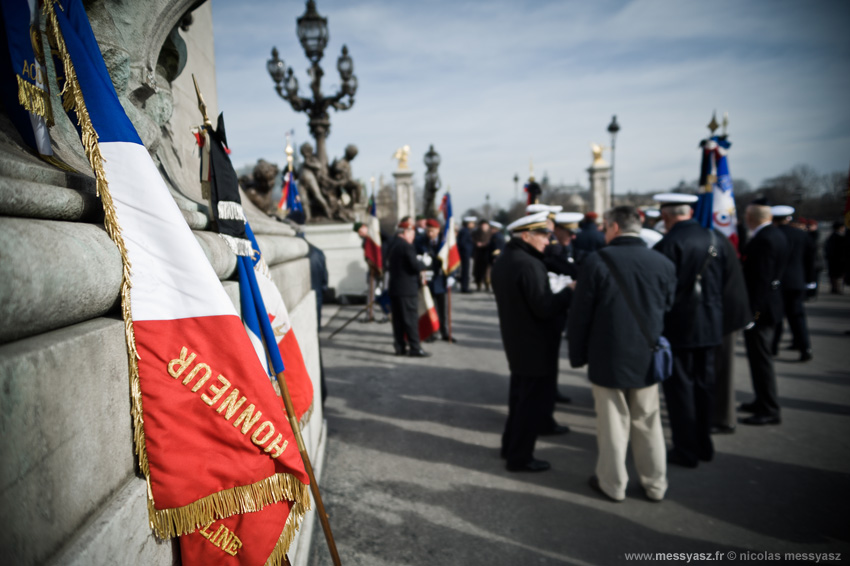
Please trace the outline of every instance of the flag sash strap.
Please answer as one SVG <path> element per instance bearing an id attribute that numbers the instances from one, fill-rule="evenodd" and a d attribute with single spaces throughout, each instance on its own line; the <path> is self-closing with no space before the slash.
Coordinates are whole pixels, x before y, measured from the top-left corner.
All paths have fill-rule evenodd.
<path id="1" fill-rule="evenodd" d="M 150 158 L 128 120 L 129 129 L 121 130 L 122 125 L 103 127 L 109 138 L 117 132 L 128 135 L 132 140 L 121 144 L 122 139 L 107 139 L 109 148 L 111 164 L 106 164 L 99 132 L 87 107 L 82 86 L 66 38 L 73 39 L 75 51 L 81 62 L 94 68 L 84 70 L 95 101 L 94 109 L 100 112 L 97 123 L 103 125 L 103 110 L 98 107 L 99 96 L 114 97 L 114 103 L 119 107 L 114 89 L 107 92 L 112 86 L 107 73 L 102 72 L 106 79 L 98 75 L 101 67 L 106 70 L 98 49 L 96 56 L 87 41 L 95 41 L 81 4 L 76 0 L 64 2 L 57 8 L 58 0 L 48 0 L 44 3 L 48 32 L 54 40 L 65 71 L 63 96 L 68 105 L 67 109 L 75 112 L 80 125 L 80 134 L 85 152 L 96 178 L 97 191 L 103 203 L 105 218 L 104 222 L 107 233 L 117 246 L 122 259 L 123 273 L 121 293 L 131 388 L 131 410 L 134 427 L 134 441 L 140 467 L 146 479 L 150 525 L 159 537 L 163 538 L 190 533 L 213 522 L 236 514 L 259 510 L 268 505 L 285 500 L 293 501 L 293 513 L 297 513 L 281 535 L 281 540 L 290 540 L 300 516 L 309 508 L 309 489 L 303 480 L 288 471 L 291 470 L 306 479 L 303 469 L 297 467 L 291 453 L 284 455 L 285 443 L 276 459 L 266 450 L 267 454 L 248 445 L 249 440 L 239 438 L 238 448 L 245 453 L 248 448 L 255 462 L 262 463 L 256 468 L 255 481 L 215 490 L 184 505 L 157 507 L 154 500 L 155 492 L 161 488 L 151 474 L 151 438 L 145 438 L 146 416 L 155 427 L 158 415 L 142 413 L 143 391 L 140 380 L 140 365 L 161 361 L 152 356 L 141 357 L 137 345 L 138 332 L 148 333 L 157 323 L 156 316 L 152 316 L 137 328 L 134 324 L 131 296 L 131 266 L 127 243 L 118 222 L 115 202 L 109 188 L 107 169 L 113 173 L 122 166 L 119 150 L 127 146 L 137 146 L 131 150 Z M 198 363 L 181 384 L 172 373 L 181 395 L 189 391 L 193 406 L 207 407 L 204 412 L 214 408 L 204 399 L 205 393 L 216 392 L 208 385 L 206 390 L 198 390 L 207 378 L 201 376 L 204 364 Z M 234 308 L 232 313 L 221 313 L 227 316 L 195 317 L 199 325 L 211 319 L 237 319 Z M 246 381 L 239 385 L 249 394 L 257 387 Z M 223 418 L 209 424 L 219 427 L 232 424 Z M 200 377 L 194 388 L 188 385 L 194 373 Z M 182 351 L 179 359 L 171 360 L 169 373 L 176 363 L 186 358 Z M 230 355 L 237 362 L 241 361 L 244 354 L 240 351 Z M 269 413 L 266 418 L 280 418 L 276 422 L 285 421 L 282 410 L 280 417 Z M 265 392 L 257 389 L 257 398 L 264 401 L 267 396 Z M 242 436 L 246 436 L 251 427 L 243 425 Z M 142 166 L 157 172 L 152 162 Z M 102 81 L 101 85 L 93 84 L 92 76 Z M 253 436 L 255 445 L 259 434 L 258 429 Z M 253 409 L 251 415 L 239 417 L 251 421 Z M 167 191 L 160 177 L 159 182 L 167 195 Z M 232 427 L 219 428 L 233 433 Z M 149 308 L 154 315 L 158 305 Z M 286 430 L 279 425 L 278 430 L 285 434 Z M 240 377 L 239 372 L 232 372 L 233 377 Z M 205 268 L 215 276 L 207 263 Z M 258 410 L 255 422 L 261 417 Z M 204 403 L 197 404 L 198 396 Z M 168 442 L 167 437 L 159 442 Z M 196 297 L 199 302 L 204 297 Z M 196 247 L 198 242 L 191 240 Z M 94 92 L 98 87 L 103 90 Z"/>

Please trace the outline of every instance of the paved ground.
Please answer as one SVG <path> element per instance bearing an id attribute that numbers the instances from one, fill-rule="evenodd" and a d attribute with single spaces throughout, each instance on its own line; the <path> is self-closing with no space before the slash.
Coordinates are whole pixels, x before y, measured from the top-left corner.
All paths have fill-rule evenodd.
<path id="1" fill-rule="evenodd" d="M 586 485 L 595 465 L 595 426 L 591 392 L 584 370 L 570 370 L 564 347 L 559 378 L 562 391 L 573 397 L 573 404 L 559 406 L 557 419 L 572 428 L 571 434 L 538 440 L 536 456 L 552 462 L 552 470 L 541 474 L 516 474 L 505 471 L 497 449 L 506 414 L 508 374 L 492 295 L 453 295 L 456 345 L 439 342 L 425 346 L 434 356 L 425 360 L 393 357 L 390 324 L 354 322 L 330 340 L 328 335 L 358 310 L 344 306 L 321 332 L 329 396 L 325 409 L 329 427 L 327 461 L 321 486 L 343 565 L 503 565 L 548 564 L 609 565 L 629 562 L 625 553 L 708 553 L 728 564 L 784 563 L 762 553 L 842 553 L 834 563 L 850 562 L 850 335 L 850 296 L 825 296 L 807 305 L 815 358 L 805 365 L 784 351 L 776 363 L 783 416 L 782 426 L 752 428 L 740 425 L 736 434 L 716 437 L 717 459 L 694 470 L 670 467 L 668 497 L 661 505 L 647 502 L 633 479 L 625 502 L 617 504 L 601 498 Z M 749 368 L 739 339 L 735 370 L 738 401 L 750 400 Z M 310 563 L 315 566 L 332 564 L 317 523 Z M 325 322 L 337 311 L 326 308 Z"/>

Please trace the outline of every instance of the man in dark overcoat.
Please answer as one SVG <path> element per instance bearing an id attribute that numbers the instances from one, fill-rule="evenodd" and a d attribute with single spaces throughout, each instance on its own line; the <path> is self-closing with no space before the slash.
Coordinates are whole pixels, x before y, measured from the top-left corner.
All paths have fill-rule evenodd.
<path id="1" fill-rule="evenodd" d="M 475 247 L 472 238 L 472 232 L 477 221 L 476 216 L 468 216 L 463 218 L 463 225 L 458 232 L 456 241 L 461 261 L 461 269 L 460 280 L 462 293 L 470 293 L 469 282 L 470 284 L 470 270 L 472 255 Z"/>
<path id="2" fill-rule="evenodd" d="M 808 361 L 812 359 L 812 352 L 804 305 L 808 283 L 814 282 L 814 266 L 816 247 L 808 233 L 791 225 L 791 216 L 796 209 L 787 205 L 772 206 L 773 222 L 785 237 L 788 245 L 787 265 L 781 280 L 781 293 L 783 300 L 784 317 L 787 318 L 792 335 L 792 343 L 789 349 L 800 351 L 800 361 Z M 777 323 L 772 345 L 772 354 L 777 355 L 783 331 L 783 322 L 781 318 Z"/>
<path id="3" fill-rule="evenodd" d="M 780 424 L 781 418 L 771 347 L 776 324 L 782 317 L 781 279 L 785 270 L 788 247 L 786 238 L 773 223 L 771 210 L 762 199 L 749 205 L 746 210 L 746 223 L 750 230 L 750 237 L 742 253 L 744 277 L 747 287 L 754 324 L 744 331 L 745 342 L 755 397 L 754 401 L 740 405 L 741 411 L 753 414 L 741 420 L 742 424 L 757 425 Z"/>
<path id="4" fill-rule="evenodd" d="M 666 193 L 654 196 L 661 206 L 661 215 L 666 227 L 666 234 L 653 248 L 675 263 L 677 278 L 677 288 L 673 307 L 665 317 L 664 334 L 670 341 L 673 353 L 673 375 L 663 383 L 672 434 L 672 448 L 668 454 L 668 462 L 687 467 L 696 467 L 700 461 L 711 461 L 714 454 L 711 432 L 713 420 L 715 384 L 715 350 L 723 341 L 723 291 L 725 280 L 726 248 L 720 245 L 723 235 L 703 227 L 694 219 L 691 204 L 697 201 L 697 196 L 678 193 Z"/>
<path id="5" fill-rule="evenodd" d="M 590 479 L 591 487 L 616 501 L 624 500 L 627 481 L 626 456 L 630 441 L 636 469 L 647 497 L 655 501 L 663 499 L 667 488 L 665 448 L 661 422 L 658 386 L 651 371 L 652 348 L 642 332 L 639 320 L 643 321 L 654 345 L 662 331 L 664 314 L 672 307 L 676 284 L 675 267 L 666 257 L 648 249 L 640 236 L 640 216 L 635 208 L 622 206 L 605 213 L 605 235 L 608 246 L 587 258 L 580 271 L 568 319 L 569 356 L 572 367 L 588 366 L 588 376 L 592 386 L 597 422 L 598 455 L 595 475 Z M 616 266 L 627 289 L 622 289 L 605 260 Z M 629 306 L 626 293 L 631 297 L 634 307 Z"/>
<path id="6" fill-rule="evenodd" d="M 561 342 L 557 316 L 568 308 L 571 291 L 569 287 L 556 294 L 552 293 L 545 267 L 542 260 L 545 247 L 548 243 L 547 212 L 522 217 L 507 227 L 513 235 L 498 260 L 493 266 L 492 279 L 499 317 L 500 330 L 510 370 L 509 412 L 502 439 L 502 455 L 507 460 L 506 467 L 509 471 L 543 471 L 549 469 L 550 463 L 533 458 L 534 445 L 545 419 L 551 415 L 554 402 L 553 391 L 557 376 L 557 353 Z"/>
<path id="7" fill-rule="evenodd" d="M 398 224 L 398 233 L 390 251 L 389 263 L 389 293 L 391 302 L 392 322 L 394 338 L 394 347 L 396 355 L 409 355 L 413 357 L 426 357 L 430 355 L 421 348 L 418 329 L 418 294 L 421 277 L 420 272 L 428 268 L 417 259 L 413 243 L 416 233 L 414 225 L 408 220 Z"/>
<path id="8" fill-rule="evenodd" d="M 577 264 L 581 265 L 586 257 L 605 246 L 605 237 L 599 230 L 597 224 L 598 215 L 594 212 L 588 212 L 580 226 L 581 231 L 577 235 L 573 243 L 575 260 Z"/>

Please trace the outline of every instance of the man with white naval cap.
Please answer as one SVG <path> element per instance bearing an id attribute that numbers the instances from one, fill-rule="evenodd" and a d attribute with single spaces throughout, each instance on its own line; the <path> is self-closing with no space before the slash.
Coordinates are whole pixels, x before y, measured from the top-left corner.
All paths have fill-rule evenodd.
<path id="1" fill-rule="evenodd" d="M 665 236 L 652 248 L 671 260 L 676 268 L 677 284 L 673 307 L 664 317 L 664 335 L 670 342 L 673 354 L 673 374 L 663 384 L 672 434 L 673 447 L 668 454 L 668 463 L 695 468 L 700 461 L 712 461 L 714 453 L 711 431 L 713 417 L 715 378 L 715 350 L 723 341 L 723 291 L 725 279 L 725 259 L 735 251 L 724 236 L 703 227 L 694 218 L 692 205 L 699 199 L 694 195 L 675 193 L 664 193 L 653 196 L 660 203 L 661 216 L 667 230 Z"/>
<path id="2" fill-rule="evenodd" d="M 552 413 L 554 401 L 553 392 L 557 378 L 557 359 L 560 343 L 559 314 L 566 311 L 572 292 L 569 287 L 556 294 L 552 294 L 542 252 L 549 243 L 548 212 L 542 212 L 520 218 L 506 227 L 513 235 L 492 267 L 492 283 L 497 305 L 501 335 L 510 370 L 509 412 L 502 439 L 501 453 L 506 460 L 506 469 L 516 472 L 538 472 L 547 470 L 550 466 L 548 462 L 534 458 L 533 452 L 537 436 Z"/>

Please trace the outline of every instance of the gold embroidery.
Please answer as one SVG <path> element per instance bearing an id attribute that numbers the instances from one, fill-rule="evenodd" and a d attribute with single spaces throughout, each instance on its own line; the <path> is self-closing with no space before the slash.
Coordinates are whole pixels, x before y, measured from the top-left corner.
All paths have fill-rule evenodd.
<path id="1" fill-rule="evenodd" d="M 201 393 L 201 399 L 210 406 L 216 403 L 224 394 L 231 385 L 229 381 L 221 375 L 216 378 L 222 383 L 223 387 L 218 387 L 214 384 L 209 386 L 209 391 L 215 394 L 213 398 L 208 397 L 205 393 Z"/>

